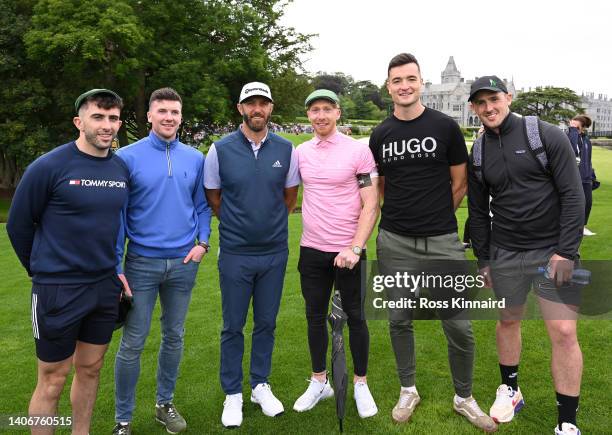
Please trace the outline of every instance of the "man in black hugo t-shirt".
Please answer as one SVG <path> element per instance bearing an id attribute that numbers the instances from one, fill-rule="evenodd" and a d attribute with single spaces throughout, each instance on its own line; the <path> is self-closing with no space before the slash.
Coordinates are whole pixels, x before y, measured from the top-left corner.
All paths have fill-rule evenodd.
<path id="1" fill-rule="evenodd" d="M 38 381 L 29 406 L 33 433 L 53 433 L 52 421 L 67 377 L 74 364 L 75 372 L 71 388 L 72 418 L 57 420 L 63 425 L 72 424 L 72 434 L 88 434 L 104 355 L 111 339 L 118 312 L 121 284 L 115 272 L 117 262 L 115 249 L 120 223 L 120 212 L 127 199 L 129 177 L 127 168 L 121 160 L 110 152 L 111 145 L 121 124 L 120 113 L 123 103 L 118 95 L 107 89 L 94 89 L 81 95 L 75 102 L 76 116 L 73 121 L 80 133 L 77 140 L 58 147 L 34 161 L 26 170 L 14 195 L 7 224 L 7 231 L 16 254 L 32 279 L 32 326 L 38 360 Z"/>
<path id="2" fill-rule="evenodd" d="M 414 56 L 404 53 L 396 56 L 389 62 L 387 88 L 394 103 L 394 113 L 376 127 L 370 139 L 370 146 L 378 166 L 381 190 L 384 199 L 377 243 L 378 269 L 385 275 L 407 272 L 411 261 L 428 260 L 464 260 L 464 249 L 457 235 L 457 224 L 454 212 L 465 195 L 467 188 L 467 149 L 459 126 L 449 117 L 437 111 L 424 107 L 419 98 L 423 84 L 418 63 Z M 442 324 L 448 343 L 448 352 L 455 391 L 452 407 L 476 426 L 487 431 L 496 431 L 496 424 L 479 407 L 472 395 L 472 376 L 474 360 L 474 340 L 469 320 L 442 318 Z M 400 397 L 392 412 L 393 420 L 403 423 L 409 419 L 420 400 L 415 384 L 415 352 L 411 310 L 389 310 L 390 333 L 401 385 Z M 403 289 L 387 288 L 388 297 L 395 300 L 408 296 Z"/>
<path id="3" fill-rule="evenodd" d="M 581 434 L 576 425 L 583 362 L 577 335 L 578 307 L 580 303 L 580 287 L 569 284 L 581 241 L 584 222 L 584 196 L 574 152 L 567 137 L 557 126 L 537 120 L 538 134 L 529 136 L 526 120 L 510 111 L 512 96 L 497 76 L 484 76 L 472 83 L 469 102 L 485 127 L 479 153 L 475 145 L 470 158 L 469 195 L 470 234 L 481 273 L 498 298 L 505 300 L 505 308 L 501 310 L 496 335 L 501 381 L 490 414 L 497 422 L 509 422 L 525 403 L 518 382 L 518 369 L 521 352 L 521 318 L 524 312 L 528 293 L 534 287 L 550 340 L 552 353 L 551 369 L 556 393 L 558 417 L 555 433 L 559 435 Z M 532 149 L 533 138 L 537 136 L 543 147 Z M 544 155 L 547 162 L 544 168 L 541 162 Z M 546 277 L 539 269 L 546 268 Z"/>

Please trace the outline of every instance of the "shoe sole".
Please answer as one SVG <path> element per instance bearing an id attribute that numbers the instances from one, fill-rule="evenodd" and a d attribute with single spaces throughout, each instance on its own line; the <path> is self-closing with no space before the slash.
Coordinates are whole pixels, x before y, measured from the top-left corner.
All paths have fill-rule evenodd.
<path id="1" fill-rule="evenodd" d="M 514 409 L 513 412 L 508 418 L 500 419 L 496 417 L 492 416 L 490 417 L 497 423 L 507 423 L 511 422 L 516 414 L 523 408 L 525 404 L 523 399 L 521 399 L 517 404 Z"/>
<path id="2" fill-rule="evenodd" d="M 221 421 L 224 428 L 227 429 L 235 429 L 240 427 L 242 423 L 242 419 L 239 424 L 231 424 L 227 425 Z"/>
<path id="3" fill-rule="evenodd" d="M 453 407 L 454 412 L 462 416 L 468 420 L 472 426 L 473 426 L 485 432 L 486 433 L 493 433 L 497 431 L 498 429 L 498 427 L 496 427 L 490 430 L 481 427 L 474 424 L 469 418 L 469 417 L 464 414 L 458 410 Z M 491 417 L 494 421 L 496 420 Z"/>
<path id="4" fill-rule="evenodd" d="M 284 410 L 276 414 L 272 415 L 269 414 L 265 412 L 265 411 L 261 405 L 257 400 L 252 397 L 250 399 L 252 403 L 258 405 L 261 409 L 264 415 L 268 416 L 269 417 L 276 417 L 280 416 L 284 414 Z"/>
<path id="5" fill-rule="evenodd" d="M 563 432 L 558 431 L 556 427 L 555 429 L 555 435 L 564 435 Z M 582 433 L 579 429 L 578 432 L 574 435 L 581 435 Z"/>
<path id="6" fill-rule="evenodd" d="M 333 389 L 329 395 L 319 397 L 315 402 L 308 407 L 304 409 L 296 409 L 295 405 L 294 404 L 293 410 L 297 412 L 304 412 L 308 411 L 312 409 L 321 401 L 330 398 L 334 396 L 334 394 Z"/>
<path id="7" fill-rule="evenodd" d="M 368 418 L 375 416 L 378 412 L 378 410 L 377 408 L 372 411 L 372 410 L 365 414 L 362 414 L 358 412 L 359 417 L 363 419 Z"/>
<path id="8" fill-rule="evenodd" d="M 180 431 L 174 432 L 173 432 L 167 428 L 167 426 L 165 422 L 161 420 L 157 417 L 155 417 L 155 420 L 159 423 L 163 425 L 168 433 L 174 435 L 175 435 L 186 430 L 186 428 Z"/>

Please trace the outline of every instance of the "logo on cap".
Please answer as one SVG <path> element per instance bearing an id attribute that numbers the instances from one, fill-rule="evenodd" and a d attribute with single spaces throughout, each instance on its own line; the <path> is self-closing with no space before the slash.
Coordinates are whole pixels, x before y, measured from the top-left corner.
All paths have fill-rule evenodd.
<path id="1" fill-rule="evenodd" d="M 491 87 L 492 86 L 497 86 L 497 84 L 495 80 L 489 79 Z"/>
<path id="2" fill-rule="evenodd" d="M 267 89 L 255 87 L 256 88 L 253 88 L 245 89 L 244 93 L 247 94 L 248 94 L 254 91 L 259 91 L 263 92 L 267 94 L 269 93 Z"/>

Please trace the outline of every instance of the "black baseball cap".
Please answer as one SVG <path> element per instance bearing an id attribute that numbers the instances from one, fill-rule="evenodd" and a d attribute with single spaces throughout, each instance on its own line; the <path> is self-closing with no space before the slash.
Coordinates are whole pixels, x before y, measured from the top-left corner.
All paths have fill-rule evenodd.
<path id="1" fill-rule="evenodd" d="M 78 112 L 80 107 L 86 98 L 90 97 L 95 95 L 102 94 L 110 95 L 120 100 L 121 99 L 118 94 L 113 91 L 106 89 L 92 89 L 82 94 L 76 99 L 75 104 L 75 109 L 78 114 Z"/>
<path id="2" fill-rule="evenodd" d="M 498 77 L 494 75 L 490 75 L 488 76 L 484 76 L 479 78 L 472 83 L 470 90 L 470 95 L 468 101 L 471 101 L 475 94 L 482 90 L 488 90 L 496 92 L 503 92 L 507 94 L 508 91 L 503 81 Z"/>

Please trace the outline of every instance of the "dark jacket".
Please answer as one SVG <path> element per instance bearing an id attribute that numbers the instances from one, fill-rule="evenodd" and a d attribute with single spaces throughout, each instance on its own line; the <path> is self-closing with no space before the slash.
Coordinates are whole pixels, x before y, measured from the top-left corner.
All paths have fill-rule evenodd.
<path id="1" fill-rule="evenodd" d="M 581 134 L 576 127 L 569 127 L 568 134 L 569 139 L 575 154 L 580 159 L 579 168 L 580 176 L 583 183 L 591 183 L 595 177 L 592 165 L 592 146 L 589 138 L 586 133 Z"/>
<path id="2" fill-rule="evenodd" d="M 556 126 L 540 121 L 540 133 L 548 158 L 550 170 L 546 172 L 530 151 L 522 118 L 510 112 L 500 127 L 500 135 L 486 128 L 482 153 L 482 170 L 483 182 L 479 182 L 473 167 L 473 156 L 470 155 L 468 178 L 468 199 L 470 222 L 470 234 L 475 253 L 481 265 L 490 259 L 489 254 L 490 244 L 507 250 L 520 251 L 556 246 L 556 253 L 568 259 L 575 258 L 581 241 L 584 218 L 584 196 L 574 153 L 566 135 Z"/>

